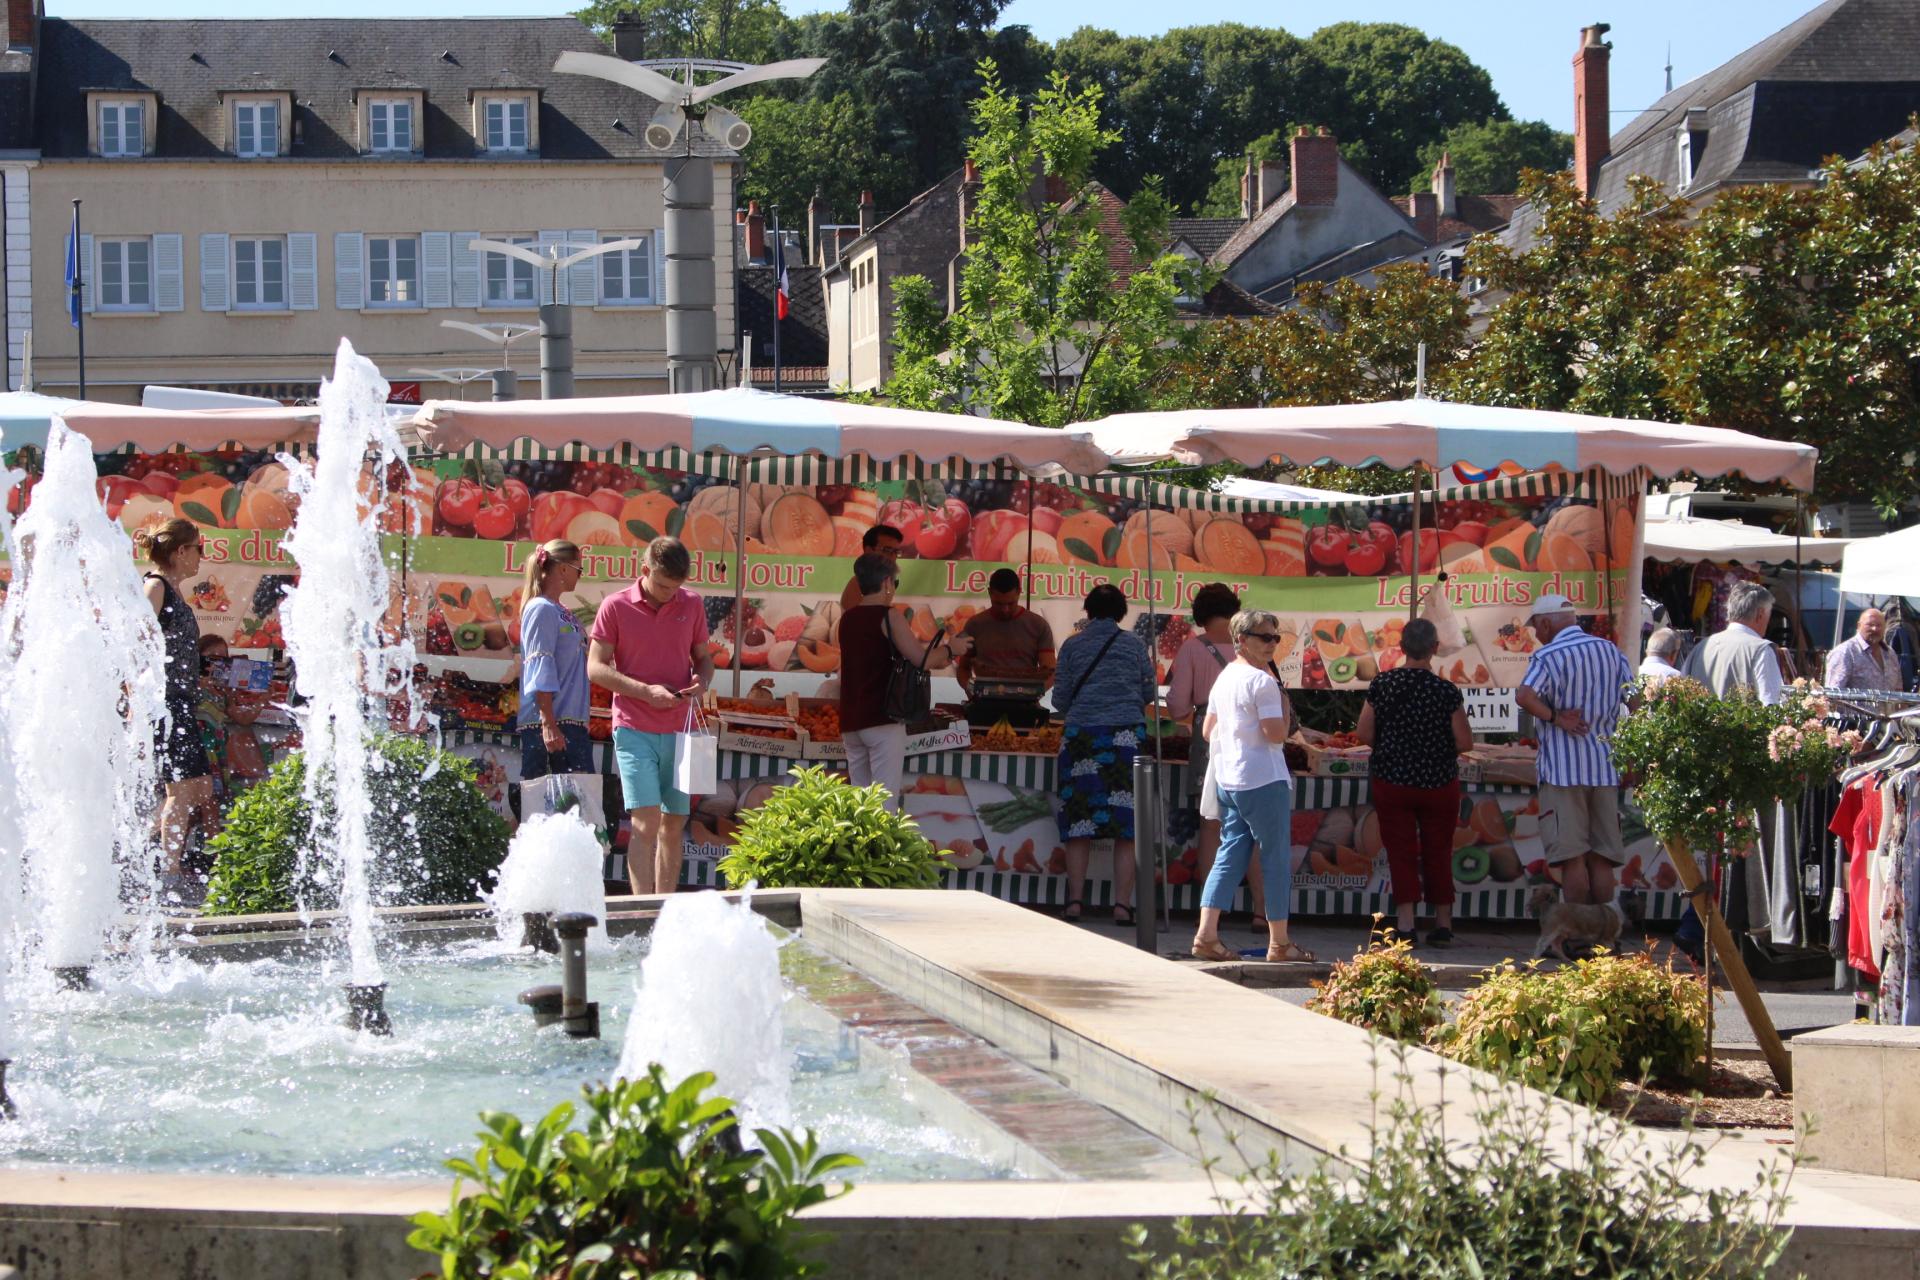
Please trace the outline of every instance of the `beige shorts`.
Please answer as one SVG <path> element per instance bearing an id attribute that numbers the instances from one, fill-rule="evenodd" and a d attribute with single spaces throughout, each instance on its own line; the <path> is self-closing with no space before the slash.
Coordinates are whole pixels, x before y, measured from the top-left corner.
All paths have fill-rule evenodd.
<path id="1" fill-rule="evenodd" d="M 1614 786 L 1574 786 L 1542 785 L 1539 789 L 1540 808 L 1547 833 L 1547 861 L 1558 865 L 1590 851 L 1617 865 L 1626 861 L 1619 812 L 1619 789 Z"/>

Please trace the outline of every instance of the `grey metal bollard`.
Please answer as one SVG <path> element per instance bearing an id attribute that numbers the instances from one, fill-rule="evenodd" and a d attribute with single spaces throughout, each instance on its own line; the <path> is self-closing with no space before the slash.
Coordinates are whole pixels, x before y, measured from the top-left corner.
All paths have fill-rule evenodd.
<path id="1" fill-rule="evenodd" d="M 1136 885 L 1136 908 L 1134 914 L 1137 947 L 1155 952 L 1158 948 L 1154 877 L 1158 866 L 1159 832 L 1159 778 L 1154 757 L 1138 754 L 1133 762 Z"/>
<path id="2" fill-rule="evenodd" d="M 553 927 L 560 940 L 562 959 L 562 1020 L 569 1035 L 582 1038 L 598 1038 L 600 1033 L 598 1004 L 587 1000 L 587 977 L 585 942 L 588 932 L 598 921 L 593 915 L 586 913 L 561 913 L 554 918 Z"/>

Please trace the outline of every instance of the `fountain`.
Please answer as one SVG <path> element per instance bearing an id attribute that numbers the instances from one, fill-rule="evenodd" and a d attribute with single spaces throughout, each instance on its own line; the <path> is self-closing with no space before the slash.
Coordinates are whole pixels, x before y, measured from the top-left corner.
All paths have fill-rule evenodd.
<path id="1" fill-rule="evenodd" d="M 283 633 L 303 703 L 296 710 L 306 754 L 305 799 L 314 818 L 309 846 L 302 850 L 302 881 L 310 858 L 325 851 L 347 921 L 349 1025 L 388 1035 L 380 960 L 376 952 L 369 876 L 373 855 L 368 769 L 377 765 L 367 739 L 387 718 L 369 714 L 374 700 L 408 692 L 413 662 L 412 644 L 403 634 L 390 641 L 382 635 L 390 606 L 390 579 L 378 536 L 389 466 L 405 463 L 405 450 L 384 409 L 388 387 L 374 366 L 341 341 L 333 377 L 322 384 L 317 456 L 311 465 L 283 455 L 300 506 L 281 547 L 300 565 L 300 579 L 281 606 Z"/>
<path id="2" fill-rule="evenodd" d="M 557 954 L 560 946 L 552 928 L 554 916 L 574 911 L 603 920 L 606 915 L 604 882 L 601 877 L 604 851 L 592 829 L 573 812 L 537 814 L 524 821 L 513 836 L 494 889 L 483 897 L 494 913 L 497 932 L 504 943 L 518 937 L 520 945 Z M 606 944 L 605 928 L 596 923 L 590 937 L 594 947 Z"/>

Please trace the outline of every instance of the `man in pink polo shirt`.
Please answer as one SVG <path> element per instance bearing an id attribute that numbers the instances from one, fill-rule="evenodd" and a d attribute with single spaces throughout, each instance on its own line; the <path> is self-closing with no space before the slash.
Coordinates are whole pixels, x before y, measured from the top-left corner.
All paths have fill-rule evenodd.
<path id="1" fill-rule="evenodd" d="M 689 705 L 711 682 L 713 670 L 704 605 L 700 597 L 682 586 L 690 571 L 690 555 L 678 538 L 658 537 L 649 544 L 635 584 L 602 600 L 590 633 L 588 678 L 613 693 L 614 741 L 622 789 L 632 825 L 626 858 L 633 894 L 674 893 L 680 876 L 683 834 L 690 798 L 674 786 L 675 735 L 685 729 Z"/>

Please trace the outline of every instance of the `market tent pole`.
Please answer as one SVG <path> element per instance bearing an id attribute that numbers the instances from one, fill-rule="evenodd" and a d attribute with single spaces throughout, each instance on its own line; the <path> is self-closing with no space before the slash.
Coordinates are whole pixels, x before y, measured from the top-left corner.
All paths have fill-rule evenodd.
<path id="1" fill-rule="evenodd" d="M 1410 597 L 1408 607 L 1408 622 L 1414 621 L 1418 616 L 1422 525 L 1421 520 L 1422 493 L 1424 485 L 1424 465 L 1416 462 L 1414 469 L 1412 534 L 1410 571 L 1411 579 Z M 1438 489 L 1436 477 L 1436 494 Z"/>
<path id="2" fill-rule="evenodd" d="M 757 463 L 748 461 L 743 472 L 743 459 L 735 456 L 732 468 L 737 489 L 736 501 L 737 521 L 734 573 L 734 642 L 730 654 L 733 676 L 733 697 L 740 698 L 743 662 L 745 562 L 746 554 L 746 532 L 745 509 L 748 493 L 750 475 L 757 474 Z"/>
<path id="3" fill-rule="evenodd" d="M 1145 588 L 1148 611 L 1147 655 L 1154 678 L 1152 717 L 1153 760 L 1151 769 L 1135 768 L 1135 846 L 1136 884 L 1133 908 L 1137 946 L 1142 950 L 1157 951 L 1155 914 L 1146 897 L 1154 894 L 1159 865 L 1158 796 L 1164 768 L 1161 734 L 1161 714 L 1157 659 L 1158 647 L 1157 605 L 1154 588 L 1154 551 L 1153 532 L 1154 482 L 1150 475 L 1145 480 L 1146 503 L 1144 524 L 1147 573 Z M 1161 906 L 1162 918 L 1158 931 L 1170 931 L 1170 885 Z"/>
<path id="4" fill-rule="evenodd" d="M 1035 506 L 1035 490 L 1033 477 L 1030 472 L 1027 478 L 1028 502 L 1027 518 L 1029 526 L 1025 540 L 1026 544 L 1025 605 L 1030 611 L 1032 600 L 1032 582 L 1033 542 Z"/>

